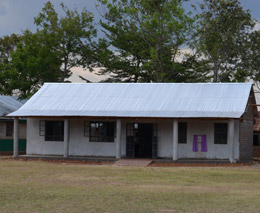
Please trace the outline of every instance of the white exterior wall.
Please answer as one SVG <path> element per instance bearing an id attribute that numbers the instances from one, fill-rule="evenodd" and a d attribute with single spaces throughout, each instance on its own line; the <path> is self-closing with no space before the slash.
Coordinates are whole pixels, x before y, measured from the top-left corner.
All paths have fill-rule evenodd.
<path id="1" fill-rule="evenodd" d="M 85 119 L 69 119 L 69 155 L 78 156 L 99 156 L 114 157 L 116 153 L 116 148 L 115 143 L 89 142 L 89 138 L 84 136 L 84 123 Z M 64 142 L 50 141 L 45 141 L 45 136 L 39 136 L 39 126 L 40 120 L 63 120 L 61 119 L 42 119 L 28 118 L 27 121 L 28 128 L 27 129 L 27 148 L 26 153 L 30 155 L 30 154 L 51 155 L 63 155 L 64 149 Z"/>
<path id="2" fill-rule="evenodd" d="M 82 120 L 76 119 L 78 120 L 70 120 L 69 125 L 70 130 L 69 143 L 69 155 L 82 156 L 101 156 L 114 157 L 116 154 L 116 142 L 89 142 L 89 137 L 84 136 L 84 121 L 87 121 L 83 119 Z M 99 120 L 95 119 L 94 121 L 101 121 L 103 120 Z M 116 119 L 112 121 L 116 122 Z M 113 120 L 108 120 L 111 121 Z"/>
<path id="3" fill-rule="evenodd" d="M 214 121 L 210 120 L 180 120 L 180 122 L 187 122 L 187 144 L 178 144 L 178 158 L 198 158 L 221 159 L 229 159 L 229 144 L 223 145 L 214 144 L 214 122 L 227 122 L 229 121 L 218 120 Z M 78 156 L 97 156 L 116 157 L 116 143 L 89 142 L 89 138 L 84 136 L 84 119 L 69 119 L 69 155 Z M 173 135 L 172 131 L 173 127 L 173 119 L 157 120 L 149 119 L 145 120 L 139 119 L 122 119 L 121 140 L 121 156 L 126 157 L 126 123 L 158 123 L 158 157 L 165 158 L 172 158 L 173 154 Z M 44 136 L 39 136 L 39 124 L 40 120 L 48 120 L 46 119 L 42 119 L 28 118 L 27 121 L 28 128 L 27 129 L 27 154 L 58 155 L 63 155 L 64 142 L 46 142 Z M 193 152 L 192 150 L 194 134 L 201 135 L 207 135 L 207 140 L 208 152 Z M 239 159 L 239 121 L 235 119 L 235 159 Z M 112 121 L 116 122 L 116 120 L 98 120 L 96 119 L 92 121 Z"/>
<path id="4" fill-rule="evenodd" d="M 39 128 L 40 120 L 51 120 L 49 119 L 40 119 L 28 118 L 27 121 L 27 137 L 26 154 L 28 155 L 32 154 L 47 155 L 63 155 L 63 152 L 64 142 L 57 142 L 45 141 L 45 137 L 43 136 L 39 136 Z"/>
<path id="5" fill-rule="evenodd" d="M 212 121 L 206 120 L 189 120 L 191 121 L 187 121 L 187 144 L 178 144 L 179 149 L 178 150 L 178 157 L 181 158 L 196 158 L 219 159 L 229 159 L 229 142 L 226 144 L 214 144 L 214 123 L 221 123 L 225 122 L 228 123 L 228 120 L 225 121 L 221 120 Z M 200 152 L 200 147 L 198 147 L 199 152 L 194 152 L 192 151 L 193 143 L 193 136 L 196 135 L 207 135 L 207 148 L 208 148 L 207 152 Z M 234 155 L 235 159 L 239 159 L 239 120 L 235 120 L 234 134 Z"/>

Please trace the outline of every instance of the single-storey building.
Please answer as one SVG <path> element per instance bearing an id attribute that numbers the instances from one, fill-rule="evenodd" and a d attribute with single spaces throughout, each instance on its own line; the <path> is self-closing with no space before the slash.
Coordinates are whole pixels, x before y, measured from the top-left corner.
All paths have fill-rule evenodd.
<path id="1" fill-rule="evenodd" d="M 11 153 L 13 150 L 13 118 L 5 116 L 8 114 L 17 110 L 22 106 L 24 102 L 17 99 L 17 97 L 10 96 L 0 95 L 0 153 Z M 20 126 L 19 139 L 19 151 L 24 152 L 25 152 L 26 148 L 26 120 L 24 119 L 19 119 Z"/>
<path id="2" fill-rule="evenodd" d="M 254 94 L 251 83 L 80 83 L 45 83 L 41 89 L 18 110 L 8 115 L 15 118 L 14 151 L 14 158 L 18 155 L 17 143 L 18 137 L 18 117 L 27 118 L 27 155 L 61 155 L 65 157 L 72 156 L 97 156 L 121 158 L 167 158 L 175 161 L 183 159 L 201 159 L 228 160 L 232 162 L 252 162 L 253 138 L 253 125 L 254 117 L 257 112 Z"/>

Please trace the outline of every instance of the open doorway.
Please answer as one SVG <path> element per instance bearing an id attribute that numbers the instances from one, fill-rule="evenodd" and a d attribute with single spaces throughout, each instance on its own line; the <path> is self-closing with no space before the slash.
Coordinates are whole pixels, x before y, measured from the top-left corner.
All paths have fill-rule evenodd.
<path id="1" fill-rule="evenodd" d="M 138 139 L 135 144 L 135 157 L 138 158 L 151 158 L 152 156 L 152 144 L 153 128 L 153 124 L 138 124 Z"/>
<path id="2" fill-rule="evenodd" d="M 156 124 L 148 123 L 136 123 L 132 124 L 127 124 L 127 135 L 126 154 L 128 158 L 156 158 L 157 156 L 157 126 Z"/>

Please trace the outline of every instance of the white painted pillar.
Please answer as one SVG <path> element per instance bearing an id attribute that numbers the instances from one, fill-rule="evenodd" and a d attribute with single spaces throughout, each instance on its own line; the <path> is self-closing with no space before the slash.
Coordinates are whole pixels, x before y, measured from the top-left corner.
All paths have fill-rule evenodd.
<path id="1" fill-rule="evenodd" d="M 14 158 L 18 157 L 19 153 L 19 119 L 18 117 L 14 117 L 14 125 L 13 140 L 13 156 Z"/>
<path id="2" fill-rule="evenodd" d="M 66 159 L 69 155 L 69 119 L 64 119 L 64 156 Z"/>
<path id="3" fill-rule="evenodd" d="M 174 119 L 176 120 L 173 120 L 173 159 L 174 161 L 178 160 L 178 120 Z"/>
<path id="4" fill-rule="evenodd" d="M 234 154 L 234 136 L 235 132 L 234 129 L 235 131 L 234 126 L 234 119 L 230 119 L 228 125 L 228 136 L 229 152 L 229 159 L 230 163 L 235 163 Z"/>
<path id="5" fill-rule="evenodd" d="M 119 119 L 117 119 L 116 126 L 116 159 L 120 159 L 121 157 L 121 120 Z"/>

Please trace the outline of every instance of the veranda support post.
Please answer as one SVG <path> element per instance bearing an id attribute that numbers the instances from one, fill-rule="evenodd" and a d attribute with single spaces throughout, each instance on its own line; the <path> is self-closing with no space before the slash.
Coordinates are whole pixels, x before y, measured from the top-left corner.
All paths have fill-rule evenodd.
<path id="1" fill-rule="evenodd" d="M 14 125 L 13 140 L 13 156 L 14 158 L 18 157 L 19 153 L 19 119 L 18 117 L 14 117 Z"/>
<path id="2" fill-rule="evenodd" d="M 66 159 L 69 155 L 69 121 L 68 119 L 64 119 L 64 156 Z"/>
<path id="3" fill-rule="evenodd" d="M 117 119 L 116 126 L 116 159 L 120 159 L 121 157 L 121 119 Z"/>
<path id="4" fill-rule="evenodd" d="M 176 161 L 178 160 L 178 122 L 175 118 L 175 120 L 173 120 L 173 160 Z"/>

